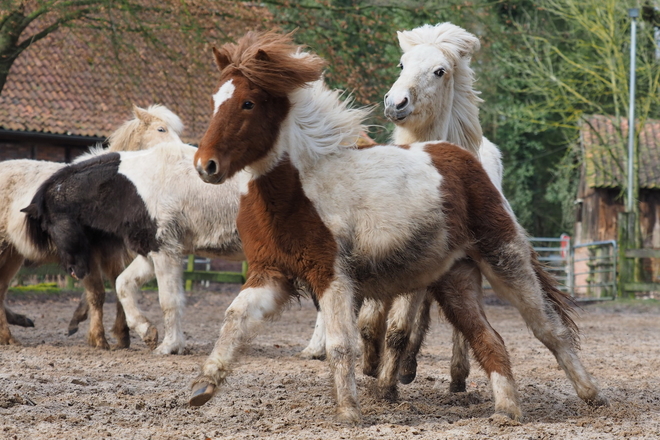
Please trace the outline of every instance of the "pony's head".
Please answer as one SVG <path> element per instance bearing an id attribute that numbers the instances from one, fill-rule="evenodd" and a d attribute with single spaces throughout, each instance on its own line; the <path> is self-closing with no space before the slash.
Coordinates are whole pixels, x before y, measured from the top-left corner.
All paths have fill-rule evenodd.
<path id="1" fill-rule="evenodd" d="M 283 35 L 272 32 L 260 33 L 249 32 L 235 44 L 230 43 L 213 50 L 216 62 L 221 72 L 218 88 L 212 99 L 213 112 L 209 126 L 200 143 L 194 158 L 194 164 L 202 179 L 209 183 L 220 183 L 245 167 L 266 157 L 277 141 L 280 126 L 285 119 L 291 107 L 288 94 L 310 82 L 320 78 L 325 62 L 318 57 L 301 51 L 301 47 L 292 42 L 291 34 Z"/>
<path id="2" fill-rule="evenodd" d="M 134 119 L 127 121 L 119 127 L 116 131 L 112 133 L 108 139 L 109 146 L 108 151 L 133 151 L 147 149 L 159 143 L 174 141 L 181 142 L 180 136 L 184 128 L 181 119 L 166 107 L 161 105 L 151 105 L 146 110 L 136 106 L 133 107 Z"/>
<path id="3" fill-rule="evenodd" d="M 398 39 L 403 52 L 399 66 L 401 70 L 400 76 L 385 96 L 385 116 L 397 125 L 420 133 L 416 140 L 424 140 L 445 139 L 470 149 L 471 145 L 459 143 L 462 139 L 449 139 L 450 126 L 464 124 L 466 119 L 475 118 L 478 125 L 478 112 L 477 103 L 481 101 L 472 87 L 474 82 L 474 74 L 469 65 L 472 53 L 479 48 L 480 44 L 477 37 L 461 28 L 450 23 L 444 23 L 433 26 L 427 25 L 408 31 L 398 32 Z M 477 145 L 481 142 L 481 132 L 479 128 L 478 138 Z M 425 139 L 426 135 L 435 136 L 430 139 Z"/>

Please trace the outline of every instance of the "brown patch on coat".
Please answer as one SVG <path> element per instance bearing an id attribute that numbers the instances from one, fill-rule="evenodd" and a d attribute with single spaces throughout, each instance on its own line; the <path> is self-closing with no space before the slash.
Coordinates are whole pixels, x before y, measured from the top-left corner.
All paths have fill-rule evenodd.
<path id="1" fill-rule="evenodd" d="M 498 272 L 506 277 L 507 273 L 516 273 L 516 267 L 507 267 L 507 258 L 500 258 L 500 249 L 503 243 L 515 243 L 520 235 L 515 221 L 505 208 L 501 194 L 495 187 L 475 156 L 462 148 L 446 142 L 428 145 L 425 150 L 431 155 L 434 164 L 443 177 L 443 193 L 452 195 L 451 200 L 443 199 L 443 206 L 446 212 L 452 211 L 456 214 L 467 209 L 466 217 L 448 215 L 450 230 L 455 235 L 465 233 L 465 225 L 456 224 L 458 219 L 466 219 L 474 239 L 478 240 L 478 246 L 484 258 L 488 255 L 497 256 L 498 263 L 503 263 L 504 267 L 491 263 Z M 559 315 L 562 321 L 571 331 L 574 342 L 577 346 L 578 328 L 572 318 L 574 303 L 568 295 L 557 289 L 557 284 L 544 269 L 533 249 L 529 245 L 529 258 L 545 297 Z M 510 264 L 517 265 L 515 261 L 509 261 Z"/>
<path id="2" fill-rule="evenodd" d="M 270 280 L 285 277 L 291 290 L 293 286 L 293 280 L 298 277 L 305 281 L 318 299 L 328 287 L 334 276 L 334 264 L 337 253 L 337 247 L 332 235 L 303 191 L 298 173 L 289 162 L 285 160 L 266 175 L 250 182 L 248 193 L 242 197 L 236 223 L 244 245 L 244 252 L 249 263 L 248 279 L 244 287 L 255 287 L 263 285 Z"/>

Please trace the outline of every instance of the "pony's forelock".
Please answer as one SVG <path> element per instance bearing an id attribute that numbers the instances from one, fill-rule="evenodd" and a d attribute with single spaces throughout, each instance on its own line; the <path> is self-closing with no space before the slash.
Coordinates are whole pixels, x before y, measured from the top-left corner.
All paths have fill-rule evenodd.
<path id="1" fill-rule="evenodd" d="M 302 51 L 302 46 L 295 44 L 292 39 L 292 33 L 282 35 L 271 30 L 270 32 L 249 32 L 235 43 L 228 43 L 219 48 L 218 52 L 225 56 L 229 61 L 229 67 L 234 67 L 253 83 L 262 88 L 274 96 L 286 96 L 294 90 L 320 78 L 326 61 L 316 55 Z"/>
<path id="2" fill-rule="evenodd" d="M 147 113 L 148 113 L 161 120 L 173 130 L 177 135 L 181 136 L 184 129 L 184 125 L 180 117 L 166 107 L 162 105 L 158 104 L 153 104 L 146 109 Z"/>
<path id="3" fill-rule="evenodd" d="M 409 31 L 403 31 L 397 32 L 400 46 L 404 53 L 418 45 L 425 44 L 436 47 L 444 52 L 455 60 L 462 57 L 469 57 L 480 48 L 480 43 L 478 38 L 464 29 L 449 22 L 433 25 L 427 24 Z"/>

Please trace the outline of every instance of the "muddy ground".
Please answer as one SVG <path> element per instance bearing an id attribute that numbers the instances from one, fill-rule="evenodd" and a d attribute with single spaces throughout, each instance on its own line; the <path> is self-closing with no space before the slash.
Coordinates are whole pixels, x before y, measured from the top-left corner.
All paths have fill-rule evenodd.
<path id="1" fill-rule="evenodd" d="M 608 304 L 585 306 L 578 320 L 582 333 L 582 359 L 601 384 L 611 402 L 610 408 L 592 409 L 580 401 L 552 356 L 527 330 L 516 310 L 506 305 L 488 305 L 487 312 L 491 323 L 502 335 L 508 347 L 518 383 L 525 419 L 522 424 L 505 424 L 489 418 L 493 410 L 490 388 L 484 374 L 474 365 L 466 393 L 448 393 L 451 332 L 447 324 L 437 318 L 419 360 L 418 378 L 410 385 L 400 387 L 400 402 L 393 404 L 371 399 L 368 389 L 373 379 L 357 374 L 364 424 L 353 428 L 333 422 L 334 403 L 330 391 L 329 368 L 321 361 L 300 360 L 295 355 L 306 346 L 316 315 L 310 300 L 292 304 L 279 320 L 269 324 L 246 352 L 242 362 L 219 394 L 202 408 L 190 408 L 187 403 L 190 382 L 214 344 L 224 310 L 237 292 L 237 286 L 226 285 L 212 292 L 199 291 L 189 294 L 185 326 L 188 342 L 187 355 L 163 357 L 153 355 L 141 341 L 133 337 L 130 350 L 100 351 L 86 347 L 84 324 L 77 335 L 65 336 L 68 321 L 78 301 L 75 294 L 46 295 L 12 294 L 7 302 L 14 310 L 35 318 L 36 328 L 11 328 L 23 346 L 0 347 L 0 439 L 217 439 L 221 438 L 302 439 L 486 439 L 589 439 L 660 438 L 660 306 L 649 304 L 620 305 Z M 155 292 L 146 292 L 141 304 L 162 332 L 162 320 Z M 106 328 L 110 329 L 114 313 L 113 302 L 106 305 Z"/>

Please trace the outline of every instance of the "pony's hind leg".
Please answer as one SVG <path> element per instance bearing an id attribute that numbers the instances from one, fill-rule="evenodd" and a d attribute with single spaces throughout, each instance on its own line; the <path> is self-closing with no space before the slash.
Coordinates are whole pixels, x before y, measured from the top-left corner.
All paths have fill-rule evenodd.
<path id="1" fill-rule="evenodd" d="M 452 354 L 450 370 L 451 383 L 450 381 L 449 391 L 453 393 L 466 392 L 466 381 L 470 372 L 469 349 L 469 343 L 462 333 L 458 331 L 454 328 L 452 334 Z"/>
<path id="2" fill-rule="evenodd" d="M 443 311 L 446 318 L 456 329 L 462 333 L 471 346 L 475 358 L 490 379 L 495 405 L 495 412 L 516 420 L 521 420 L 522 412 L 508 354 L 502 338 L 490 325 L 487 319 L 481 303 L 481 295 L 470 288 L 472 283 L 479 271 L 472 263 L 465 262 L 454 265 L 450 274 L 431 286 L 430 289 Z"/>
<path id="3" fill-rule="evenodd" d="M 113 346 L 113 349 L 122 349 L 130 347 L 130 335 L 125 313 L 121 302 L 117 296 L 116 307 L 116 312 L 115 321 L 111 331 L 117 341 Z M 106 258 L 102 260 L 103 272 L 110 281 L 116 293 L 116 278 L 120 275 L 124 268 L 123 252 L 120 251 L 115 254 L 114 258 Z"/>
<path id="4" fill-rule="evenodd" d="M 141 286 L 155 277 L 154 265 L 149 258 L 142 256 L 137 256 L 124 270 L 116 279 L 116 291 L 129 328 L 135 331 L 150 349 L 155 349 L 158 342 L 158 332 L 155 326 L 144 316 L 139 307 L 137 300 Z"/>
<path id="5" fill-rule="evenodd" d="M 387 316 L 391 303 L 373 299 L 365 299 L 362 303 L 359 313 L 358 322 L 358 326 L 363 345 L 362 358 L 363 374 L 373 377 L 377 377 L 381 360 L 382 349 L 387 323 Z"/>
<path id="6" fill-rule="evenodd" d="M 523 237 L 519 237 L 518 241 L 501 246 L 496 252 L 491 253 L 482 251 L 483 260 L 479 262 L 482 271 L 497 294 L 506 299 L 518 309 L 526 323 L 533 333 L 553 354 L 573 385 L 579 397 L 587 403 L 596 406 L 608 405 L 607 398 L 603 396 L 595 380 L 585 369 L 577 354 L 577 327 L 570 317 L 572 309 L 570 298 L 555 287 L 555 283 L 542 268 L 535 253 Z"/>
<path id="7" fill-rule="evenodd" d="M 5 299 L 11 280 L 23 264 L 24 258 L 11 246 L 2 251 L 0 255 L 0 345 L 20 345 L 19 341 L 12 337 L 10 330 L 5 307 Z"/>
<path id="8" fill-rule="evenodd" d="M 240 351 L 248 341 L 256 335 L 257 331 L 265 320 L 275 317 L 289 300 L 292 289 L 283 276 L 278 279 L 272 278 L 255 282 L 254 278 L 249 278 L 238 295 L 226 310 L 219 337 L 212 352 L 204 363 L 200 375 L 193 381 L 190 402 L 190 406 L 201 406 L 211 399 L 219 387 L 225 382 L 226 378 L 231 372 Z"/>
<path id="9" fill-rule="evenodd" d="M 421 305 L 426 297 L 426 290 L 407 293 L 399 296 L 394 299 L 388 315 L 386 332 L 377 383 L 377 391 L 378 397 L 391 401 L 396 401 L 398 397 L 397 386 L 397 379 L 399 368 L 409 342 L 411 331 L 416 322 L 415 318 Z"/>
<path id="10" fill-rule="evenodd" d="M 410 337 L 408 345 L 402 359 L 398 374 L 399 382 L 403 384 L 409 384 L 415 380 L 417 369 L 417 358 L 430 324 L 430 310 L 432 298 L 429 294 L 425 298 L 420 306 L 417 313 Z"/>
<path id="11" fill-rule="evenodd" d="M 89 305 L 87 301 L 87 293 L 85 290 L 81 295 L 79 302 L 68 325 L 68 336 L 75 334 L 79 329 L 79 324 L 84 321 L 88 319 L 89 309 Z"/>

